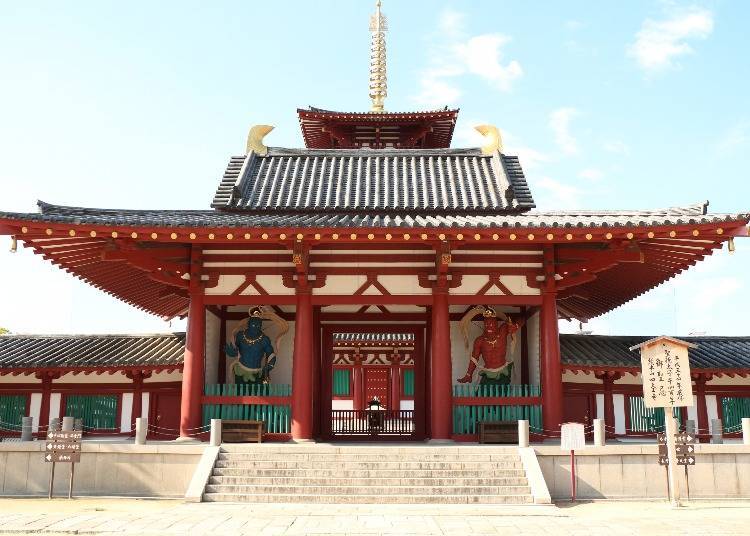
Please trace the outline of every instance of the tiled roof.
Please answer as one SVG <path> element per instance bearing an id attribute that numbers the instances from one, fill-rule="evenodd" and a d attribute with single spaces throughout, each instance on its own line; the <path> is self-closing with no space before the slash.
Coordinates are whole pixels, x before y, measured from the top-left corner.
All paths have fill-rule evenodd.
<path id="1" fill-rule="evenodd" d="M 39 202 L 40 213 L 0 213 L 0 218 L 38 222 L 105 225 L 172 227 L 309 228 L 354 227 L 377 228 L 569 228 L 610 228 L 640 226 L 661 226 L 729 222 L 749 219 L 747 214 L 705 214 L 703 204 L 648 211 L 600 211 L 532 212 L 520 214 L 434 214 L 426 215 L 403 213 L 364 214 L 344 211 L 318 212 L 306 212 L 266 211 L 254 213 L 214 210 L 119 210 L 60 206 Z"/>
<path id="2" fill-rule="evenodd" d="M 120 367 L 125 368 L 182 366 L 185 347 L 185 333 L 167 333 L 143 335 L 0 335 L 0 369 L 58 368 L 69 369 L 100 367 Z"/>
<path id="3" fill-rule="evenodd" d="M 334 342 L 338 344 L 345 343 L 366 343 L 389 344 L 414 344 L 414 337 L 413 333 L 334 333 L 332 337 Z"/>
<path id="4" fill-rule="evenodd" d="M 623 367 L 640 368 L 640 355 L 638 351 L 630 351 L 629 348 L 652 338 L 651 336 L 617 336 L 560 334 L 562 364 L 583 367 Z M 676 338 L 695 344 L 697 348 L 688 350 L 691 368 L 700 369 L 750 369 L 750 337 L 690 336 Z"/>
<path id="5" fill-rule="evenodd" d="M 405 212 L 413 215 L 454 213 L 463 214 L 517 212 L 534 208 L 534 202 L 517 157 L 498 154 L 485 155 L 478 149 L 288 149 L 270 148 L 266 156 L 250 152 L 240 164 L 240 156 L 231 160 L 217 191 L 212 207 L 232 210 L 315 214 L 368 213 L 382 214 Z"/>

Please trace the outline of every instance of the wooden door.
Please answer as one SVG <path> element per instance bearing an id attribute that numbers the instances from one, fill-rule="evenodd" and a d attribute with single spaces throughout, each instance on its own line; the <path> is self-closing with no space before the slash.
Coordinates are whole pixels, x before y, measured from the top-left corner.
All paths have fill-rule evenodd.
<path id="1" fill-rule="evenodd" d="M 564 407 L 563 422 L 575 422 L 582 423 L 587 426 L 592 425 L 594 414 L 593 395 L 582 393 L 574 393 L 564 395 Z"/>
<path id="2" fill-rule="evenodd" d="M 166 392 L 164 393 L 151 393 L 149 416 L 149 429 L 148 438 L 156 440 L 171 440 L 179 437 L 180 414 L 181 396 L 179 392 Z"/>
<path id="3" fill-rule="evenodd" d="M 365 407 L 367 407 L 368 403 L 375 398 L 379 400 L 382 406 L 391 409 L 389 403 L 389 367 L 384 366 L 382 367 L 365 367 L 364 384 L 365 397 L 364 400 Z"/>

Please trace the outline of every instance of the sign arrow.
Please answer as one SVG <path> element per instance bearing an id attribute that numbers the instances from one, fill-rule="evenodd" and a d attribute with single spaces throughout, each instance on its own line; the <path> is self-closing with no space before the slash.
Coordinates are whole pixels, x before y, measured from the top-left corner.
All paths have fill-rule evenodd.
<path id="1" fill-rule="evenodd" d="M 52 455 L 48 453 L 45 457 L 46 461 L 51 461 L 52 457 Z"/>
<path id="2" fill-rule="evenodd" d="M 46 447 L 48 451 L 49 450 L 52 450 L 52 445 L 51 443 L 47 443 Z"/>

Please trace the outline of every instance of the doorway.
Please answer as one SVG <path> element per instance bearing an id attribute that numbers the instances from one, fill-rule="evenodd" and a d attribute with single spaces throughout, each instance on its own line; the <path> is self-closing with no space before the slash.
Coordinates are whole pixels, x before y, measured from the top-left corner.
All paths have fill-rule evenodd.
<path id="1" fill-rule="evenodd" d="M 325 440 L 412 441 L 424 439 L 426 418 L 424 393 L 426 388 L 424 347 L 425 325 L 346 325 L 324 326 L 322 335 L 320 389 L 321 399 L 321 435 Z"/>

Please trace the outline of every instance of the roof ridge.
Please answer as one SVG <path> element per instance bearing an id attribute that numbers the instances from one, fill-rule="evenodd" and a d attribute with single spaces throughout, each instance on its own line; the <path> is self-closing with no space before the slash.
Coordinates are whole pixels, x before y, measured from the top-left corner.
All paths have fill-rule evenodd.
<path id="1" fill-rule="evenodd" d="M 17 334 L 13 333 L 0 335 L 0 338 L 26 338 L 30 339 L 35 338 L 39 339 L 46 338 L 121 338 L 136 338 L 159 337 L 169 337 L 184 336 L 186 332 L 166 332 L 162 333 L 115 334 L 87 334 L 83 333 L 67 334 Z"/>

